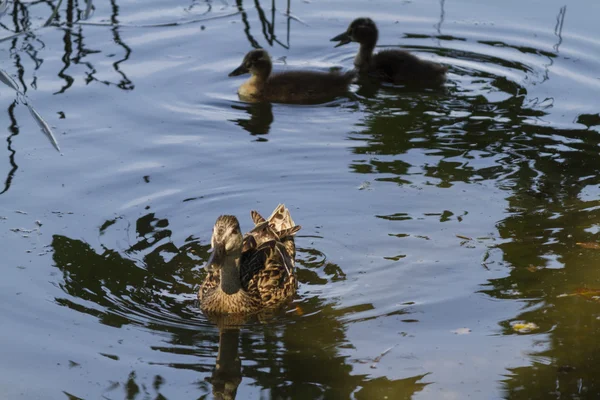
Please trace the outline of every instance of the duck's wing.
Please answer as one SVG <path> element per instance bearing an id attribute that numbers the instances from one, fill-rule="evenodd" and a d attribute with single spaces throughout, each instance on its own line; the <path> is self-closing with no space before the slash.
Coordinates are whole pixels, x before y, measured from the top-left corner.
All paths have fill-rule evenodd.
<path id="1" fill-rule="evenodd" d="M 344 73 L 334 72 L 310 71 L 303 70 L 301 71 L 288 71 L 272 74 L 268 79 L 264 88 L 264 95 L 277 101 L 297 103 L 310 103 L 314 101 L 323 101 L 329 98 L 334 98 L 346 92 L 355 75 L 353 71 Z"/>
<path id="2" fill-rule="evenodd" d="M 405 81 L 416 81 L 414 82 L 433 80 L 437 81 L 446 74 L 447 67 L 437 63 L 427 60 L 423 60 L 412 54 L 406 51 L 393 50 L 384 50 L 377 53 L 373 56 L 372 63 L 372 72 L 377 78 L 397 83 L 401 83 Z"/>
<path id="3" fill-rule="evenodd" d="M 286 208 L 284 204 L 279 204 L 272 213 L 267 220 L 272 229 L 276 232 L 280 232 L 296 227 L 296 225 L 293 220 L 290 213 L 288 208 Z"/>
<path id="4" fill-rule="evenodd" d="M 258 225 L 266 221 L 264 217 L 262 217 L 262 215 L 255 210 L 252 210 L 251 213 L 251 217 L 255 225 Z"/>
<path id="5" fill-rule="evenodd" d="M 268 221 L 265 220 L 257 225 L 251 230 L 245 234 L 244 238 L 244 242 L 243 251 L 244 252 L 252 248 L 256 248 L 264 243 L 268 241 L 275 240 L 279 240 L 279 236 L 271 227 Z"/>
<path id="6" fill-rule="evenodd" d="M 268 306 L 284 300 L 293 294 L 296 288 L 296 280 L 294 272 L 294 261 L 287 252 L 286 247 L 278 241 L 273 240 L 262 244 L 256 248 L 242 254 L 240 265 L 240 270 L 242 286 L 248 293 L 260 296 L 264 306 Z"/>

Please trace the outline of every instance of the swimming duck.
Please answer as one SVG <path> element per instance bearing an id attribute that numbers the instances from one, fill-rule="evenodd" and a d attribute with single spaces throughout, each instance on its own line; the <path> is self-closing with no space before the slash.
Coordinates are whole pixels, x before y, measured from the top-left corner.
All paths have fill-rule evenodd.
<path id="1" fill-rule="evenodd" d="M 242 237 L 237 217 L 229 215 L 222 215 L 218 217 L 214 226 L 211 241 L 212 253 L 206 265 L 208 273 L 198 293 L 200 308 L 207 314 L 251 314 L 280 306 L 296 293 L 297 283 L 294 269 L 295 265 L 295 245 L 293 235 L 302 228 L 294 223 L 287 208 L 281 203 L 267 220 L 255 211 L 250 214 L 256 226 Z"/>
<path id="2" fill-rule="evenodd" d="M 426 84 L 441 85 L 446 78 L 447 67 L 431 61 L 422 60 L 406 51 L 396 50 L 383 50 L 375 54 L 373 52 L 378 39 L 378 30 L 374 21 L 369 18 L 356 18 L 349 26 L 347 31 L 331 39 L 331 41 L 339 42 L 335 47 L 341 46 L 351 42 L 357 42 L 361 45 L 353 63 L 360 73 L 367 73 L 382 80 L 398 84 Z"/>
<path id="3" fill-rule="evenodd" d="M 272 63 L 268 52 L 263 49 L 256 49 L 247 53 L 241 65 L 229 74 L 230 77 L 250 73 L 251 77 L 239 87 L 238 94 L 242 100 L 253 102 L 264 101 L 286 103 L 316 103 L 330 100 L 345 93 L 355 74 L 352 70 L 344 73 L 336 72 L 302 71 L 289 71 L 272 74 Z"/>

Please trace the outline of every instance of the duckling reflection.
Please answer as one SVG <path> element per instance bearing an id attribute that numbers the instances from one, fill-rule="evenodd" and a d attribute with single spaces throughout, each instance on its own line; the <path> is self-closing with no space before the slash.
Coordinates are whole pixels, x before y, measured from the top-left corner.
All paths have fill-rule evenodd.
<path id="1" fill-rule="evenodd" d="M 373 76 L 384 81 L 401 84 L 441 85 L 445 82 L 447 67 L 431 61 L 422 60 L 406 51 L 396 50 L 385 50 L 372 54 L 378 39 L 378 30 L 373 20 L 369 18 L 356 18 L 349 26 L 347 31 L 331 39 L 331 41 L 339 42 L 335 47 L 341 46 L 351 42 L 358 42 L 360 47 L 354 61 L 354 65 L 360 73 Z"/>
<path id="2" fill-rule="evenodd" d="M 238 95 L 243 101 L 253 102 L 266 101 L 271 102 L 307 104 L 324 102 L 333 99 L 346 93 L 351 82 L 356 74 L 352 71 L 341 73 L 336 71 L 332 72 L 308 71 L 289 71 L 272 74 L 272 63 L 268 52 L 262 49 L 257 49 L 247 53 L 241 65 L 229 74 L 230 77 L 250 73 L 251 77 L 238 88 Z"/>
<path id="3" fill-rule="evenodd" d="M 256 313 L 266 309 L 276 309 L 294 296 L 297 286 L 295 271 L 295 251 L 294 234 L 302 228 L 295 224 L 287 208 L 281 203 L 267 220 L 257 212 L 252 210 L 251 215 L 255 225 L 254 229 L 242 236 L 237 218 L 230 215 L 223 215 L 218 218 L 215 224 L 211 241 L 213 252 L 207 263 L 208 273 L 198 293 L 201 310 L 208 315 L 230 314 L 232 318 Z"/>
<path id="4" fill-rule="evenodd" d="M 267 102 L 262 103 L 253 103 L 238 105 L 232 105 L 231 107 L 236 110 L 242 110 L 247 112 L 251 118 L 245 119 L 240 118 L 232 120 L 235 124 L 241 127 L 252 135 L 265 135 L 269 133 L 271 125 L 274 119 L 272 108 L 272 104 Z M 258 139 L 262 140 L 266 141 L 266 139 Z"/>

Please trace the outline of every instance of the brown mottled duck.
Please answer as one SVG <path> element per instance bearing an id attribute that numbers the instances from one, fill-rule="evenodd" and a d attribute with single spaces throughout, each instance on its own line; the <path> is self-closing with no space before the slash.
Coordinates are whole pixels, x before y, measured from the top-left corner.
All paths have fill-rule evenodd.
<path id="1" fill-rule="evenodd" d="M 373 51 L 378 39 L 378 30 L 373 20 L 369 18 L 356 18 L 349 26 L 347 31 L 331 39 L 331 41 L 339 42 L 335 47 L 341 46 L 351 42 L 358 42 L 360 47 L 354 61 L 354 65 L 360 73 L 373 76 L 381 80 L 398 84 L 442 85 L 446 79 L 447 67 L 431 61 L 420 59 L 407 51 L 395 50 L 383 50 L 374 54 Z"/>
<path id="2" fill-rule="evenodd" d="M 202 311 L 209 314 L 252 314 L 268 309 L 274 309 L 293 297 L 296 291 L 297 285 L 295 274 L 295 253 L 294 234 L 301 229 L 292 219 L 288 209 L 281 203 L 269 218 L 265 220 L 257 211 L 252 211 L 251 216 L 256 226 L 242 237 L 237 217 L 229 215 L 219 216 L 214 226 L 211 241 L 212 253 L 206 265 L 208 273 L 199 291 L 198 296 Z"/>
<path id="3" fill-rule="evenodd" d="M 238 96 L 244 101 L 255 102 L 265 101 L 269 102 L 306 104 L 324 102 L 333 99 L 346 93 L 351 82 L 355 75 L 354 70 L 342 73 L 336 71 L 330 72 L 311 71 L 303 70 L 272 73 L 272 63 L 268 52 L 262 49 L 256 49 L 247 53 L 241 65 L 229 74 L 230 77 L 250 73 L 251 77 L 238 88 Z"/>

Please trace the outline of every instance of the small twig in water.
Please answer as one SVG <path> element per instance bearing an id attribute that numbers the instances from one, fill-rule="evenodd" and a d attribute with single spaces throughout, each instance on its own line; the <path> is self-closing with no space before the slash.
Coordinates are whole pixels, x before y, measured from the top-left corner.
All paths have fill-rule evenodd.
<path id="1" fill-rule="evenodd" d="M 371 364 L 370 368 L 374 369 L 377 368 L 377 365 L 385 355 L 389 353 L 396 345 L 393 346 L 387 349 L 373 360 L 373 364 Z"/>

